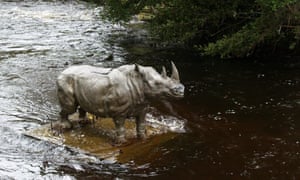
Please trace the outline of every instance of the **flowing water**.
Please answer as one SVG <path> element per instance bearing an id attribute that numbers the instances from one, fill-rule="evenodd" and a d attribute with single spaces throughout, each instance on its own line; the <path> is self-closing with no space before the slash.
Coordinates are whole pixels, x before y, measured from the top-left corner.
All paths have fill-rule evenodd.
<path id="1" fill-rule="evenodd" d="M 218 179 L 222 178 L 277 179 L 298 179 L 300 175 L 300 63 L 299 59 L 236 61 L 224 61 L 216 59 L 203 59 L 183 50 L 156 50 L 149 47 L 150 43 L 143 43 L 145 31 L 132 32 L 121 26 L 102 20 L 100 15 L 102 8 L 79 1 L 0 1 L 0 133 L 0 179 L 113 179 L 138 179 L 146 177 L 156 179 L 192 179 L 203 178 Z M 183 100 L 170 102 L 174 106 L 170 109 L 158 104 L 159 117 L 163 117 L 162 124 L 179 129 L 180 134 L 171 140 L 152 149 L 151 153 L 157 155 L 149 163 L 139 164 L 133 161 L 125 163 L 113 163 L 102 161 L 92 156 L 71 151 L 63 147 L 22 136 L 23 132 L 37 128 L 59 118 L 59 108 L 56 96 L 55 81 L 58 73 L 70 65 L 77 64 L 87 64 L 110 67 L 133 62 L 145 65 L 152 65 L 159 69 L 162 64 L 168 66 L 170 60 L 174 60 L 178 67 L 182 81 L 186 88 L 186 95 Z M 182 124 L 178 119 L 185 124 L 185 131 L 181 128 Z M 149 114 L 149 119 L 157 116 Z"/>

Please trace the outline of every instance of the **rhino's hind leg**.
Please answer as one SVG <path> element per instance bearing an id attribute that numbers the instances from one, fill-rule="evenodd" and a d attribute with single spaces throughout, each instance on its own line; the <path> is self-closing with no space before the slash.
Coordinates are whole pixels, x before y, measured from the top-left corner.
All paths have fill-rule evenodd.
<path id="1" fill-rule="evenodd" d="M 62 110 L 60 113 L 61 118 L 59 124 L 60 122 L 61 129 L 68 129 L 72 128 L 72 124 L 69 119 L 69 117 L 68 119 L 69 113 L 67 113 Z M 72 114 L 71 112 L 70 114 Z"/>
<path id="2" fill-rule="evenodd" d="M 79 108 L 78 110 L 79 114 L 79 119 L 82 120 L 87 120 L 86 117 L 86 111 L 80 107 Z"/>
<path id="3" fill-rule="evenodd" d="M 61 104 L 61 107 L 62 109 L 60 113 L 60 122 L 62 126 L 63 129 L 68 129 L 72 128 L 72 124 L 70 120 L 69 119 L 69 115 L 70 115 L 76 112 L 77 106 L 74 101 L 74 104 Z"/>
<path id="4" fill-rule="evenodd" d="M 72 128 L 72 125 L 68 118 L 70 114 L 72 114 L 76 112 L 78 104 L 77 105 L 76 100 L 72 92 L 66 90 L 71 88 L 58 88 L 58 99 L 61 107 L 60 118 L 60 123 L 56 123 L 59 124 L 56 126 L 61 126 L 60 129 L 68 129 Z"/>
<path id="5" fill-rule="evenodd" d="M 53 123 L 51 123 L 51 130 L 53 134 L 54 135 L 58 135 L 62 133 L 66 130 L 72 128 L 72 124 L 71 123 L 68 119 L 68 115 L 66 114 L 65 114 L 62 110 L 60 114 L 61 116 L 61 120 L 59 121 L 57 121 Z"/>
<path id="6" fill-rule="evenodd" d="M 78 109 L 79 115 L 79 121 L 78 121 L 81 126 L 84 126 L 88 124 L 90 124 L 93 122 L 90 122 L 88 116 L 87 118 L 87 113 L 83 108 L 79 107 Z"/>

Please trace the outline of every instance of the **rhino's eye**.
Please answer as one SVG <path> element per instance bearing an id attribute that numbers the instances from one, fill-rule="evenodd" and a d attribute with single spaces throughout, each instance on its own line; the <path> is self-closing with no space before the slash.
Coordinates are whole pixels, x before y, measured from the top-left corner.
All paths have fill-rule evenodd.
<path id="1" fill-rule="evenodd" d="M 160 86 L 161 84 L 161 82 L 155 82 L 155 86 Z"/>

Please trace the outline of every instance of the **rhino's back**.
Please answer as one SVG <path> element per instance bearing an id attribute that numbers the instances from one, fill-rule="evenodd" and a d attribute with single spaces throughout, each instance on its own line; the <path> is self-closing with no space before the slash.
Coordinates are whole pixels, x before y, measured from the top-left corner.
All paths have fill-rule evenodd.
<path id="1" fill-rule="evenodd" d="M 88 65 L 78 65 L 76 66 L 72 66 L 64 70 L 61 74 L 61 75 L 78 76 L 92 76 L 90 75 L 95 74 L 106 75 L 112 71 L 112 69 L 110 68 L 96 67 Z"/>

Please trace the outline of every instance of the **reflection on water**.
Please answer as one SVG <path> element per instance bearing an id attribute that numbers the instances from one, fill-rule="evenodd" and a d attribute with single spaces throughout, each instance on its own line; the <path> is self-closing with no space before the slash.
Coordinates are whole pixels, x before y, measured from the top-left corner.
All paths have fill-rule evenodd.
<path id="1" fill-rule="evenodd" d="M 15 2 L 1 1 L 0 6 L 0 121 L 0 144 L 0 176 L 6 178 L 12 177 L 17 179 L 25 177 L 29 179 L 42 178 L 50 179 L 61 178 L 69 179 L 78 178 L 94 178 L 109 179 L 116 177 L 132 179 L 143 177 L 167 179 L 200 178 L 245 178 L 257 179 L 286 178 L 295 179 L 300 176 L 300 165 L 299 160 L 300 138 L 300 64 L 298 58 L 266 61 L 246 61 L 240 62 L 203 59 L 181 50 L 158 51 L 135 44 L 143 41 L 132 40 L 119 42 L 122 37 L 116 35 L 128 33 L 123 27 L 99 20 L 101 8 L 78 1 L 59 2 L 55 1 L 48 2 L 38 1 Z M 150 157 L 140 157 L 145 159 L 151 157 L 151 163 L 139 164 L 130 160 L 123 164 L 104 162 L 96 158 L 72 151 L 52 144 L 31 139 L 21 135 L 24 131 L 33 129 L 58 118 L 59 109 L 56 98 L 55 81 L 57 74 L 70 64 L 91 64 L 101 66 L 115 66 L 129 62 L 136 62 L 145 65 L 152 65 L 160 69 L 162 65 L 168 65 L 170 60 L 175 61 L 186 89 L 186 96 L 183 100 L 171 102 L 173 106 L 172 112 L 168 112 L 168 108 L 159 105 L 158 109 L 165 115 L 153 113 L 148 116 L 149 121 L 154 117 L 163 125 L 167 124 L 174 132 L 182 132 L 176 138 L 149 150 Z M 178 119 L 172 120 L 175 112 Z"/>

